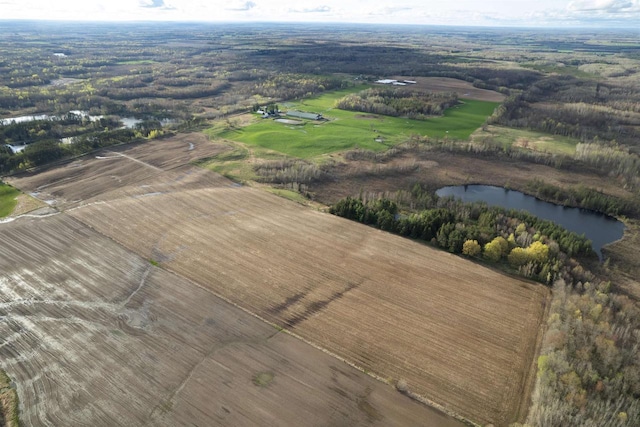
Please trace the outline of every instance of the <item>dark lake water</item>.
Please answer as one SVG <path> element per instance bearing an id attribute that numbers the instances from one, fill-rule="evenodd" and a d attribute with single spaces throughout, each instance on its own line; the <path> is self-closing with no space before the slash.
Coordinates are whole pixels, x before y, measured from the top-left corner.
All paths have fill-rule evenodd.
<path id="1" fill-rule="evenodd" d="M 624 224 L 612 217 L 584 209 L 565 207 L 542 201 L 514 190 L 510 190 L 500 187 L 481 185 L 469 185 L 465 186 L 453 186 L 443 187 L 435 192 L 440 197 L 453 196 L 466 202 L 482 201 L 493 206 L 499 206 L 510 209 L 524 210 L 540 218 L 553 221 L 571 231 L 584 235 L 592 241 L 594 249 L 602 259 L 601 249 L 604 245 L 618 240 L 623 236 Z"/>

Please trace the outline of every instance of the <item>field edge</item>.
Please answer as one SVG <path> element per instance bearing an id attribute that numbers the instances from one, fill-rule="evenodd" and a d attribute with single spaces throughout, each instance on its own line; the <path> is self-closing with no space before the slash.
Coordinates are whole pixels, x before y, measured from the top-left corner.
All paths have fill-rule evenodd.
<path id="1" fill-rule="evenodd" d="M 4 370 L 0 370 L 0 422 L 2 426 L 11 427 L 18 427 L 21 425 L 19 415 L 19 398 L 15 386 L 12 385 L 10 379 Z"/>
<path id="2" fill-rule="evenodd" d="M 543 301 L 544 306 L 536 338 L 534 349 L 532 353 L 532 358 L 528 372 L 525 371 L 522 391 L 516 419 L 518 423 L 525 423 L 528 417 L 532 404 L 532 399 L 537 380 L 537 362 L 541 352 L 546 332 L 548 328 L 547 323 L 551 307 L 551 303 L 553 296 L 553 290 L 545 287 L 545 297 Z"/>

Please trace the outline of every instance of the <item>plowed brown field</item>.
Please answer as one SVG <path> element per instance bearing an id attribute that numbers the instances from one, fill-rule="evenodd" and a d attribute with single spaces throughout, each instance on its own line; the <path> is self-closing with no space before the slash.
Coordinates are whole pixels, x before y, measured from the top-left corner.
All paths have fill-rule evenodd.
<path id="1" fill-rule="evenodd" d="M 405 80 L 417 81 L 417 85 L 410 85 L 405 87 L 406 89 L 425 90 L 435 92 L 456 92 L 460 98 L 472 99 L 482 101 L 501 102 L 505 100 L 506 96 L 498 92 L 486 89 L 476 88 L 472 83 L 462 80 L 452 78 L 438 77 L 417 77 L 397 76 L 392 78 L 402 81 Z"/>
<path id="2" fill-rule="evenodd" d="M 438 425 L 460 427 L 460 423 L 417 403 L 349 366 L 225 302 L 194 283 L 156 267 L 65 214 L 44 218 L 25 218 L 0 226 L 0 365 L 17 385 L 23 426 L 176 426 L 180 425 L 243 426 Z"/>
<path id="3" fill-rule="evenodd" d="M 155 144 L 125 149 L 108 160 L 97 158 L 83 160 L 80 173 L 67 180 L 64 173 L 71 165 L 49 171 L 45 189 L 39 175 L 12 180 L 18 188 L 41 191 L 41 197 L 52 198 L 72 216 L 143 257 L 151 259 L 268 320 L 282 326 L 370 372 L 393 381 L 403 377 L 414 392 L 476 422 L 504 425 L 521 418 L 527 400 L 530 375 L 548 293 L 546 288 L 506 276 L 460 258 L 387 233 L 300 206 L 257 189 L 241 187 L 207 171 L 189 167 L 163 168 L 163 159 L 149 155 Z M 120 172 L 107 186 L 85 189 L 92 182 L 107 182 L 105 175 Z M 129 168 L 139 175 L 136 179 L 126 172 Z M 171 150 L 165 150 L 165 158 L 172 158 Z M 112 165 L 108 169 L 101 165 L 107 160 Z"/>

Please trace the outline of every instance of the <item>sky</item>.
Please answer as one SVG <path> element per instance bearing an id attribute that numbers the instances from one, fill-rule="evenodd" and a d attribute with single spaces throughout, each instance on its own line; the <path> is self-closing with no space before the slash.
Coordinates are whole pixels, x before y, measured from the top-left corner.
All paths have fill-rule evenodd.
<path id="1" fill-rule="evenodd" d="M 301 22 L 337 22 L 436 25 L 542 27 L 575 27 L 640 28 L 640 0 L 423 0 L 228 0 L 224 1 L 212 0 L 0 0 L 0 19 L 25 19 L 115 21 L 147 20 L 154 21 Z"/>

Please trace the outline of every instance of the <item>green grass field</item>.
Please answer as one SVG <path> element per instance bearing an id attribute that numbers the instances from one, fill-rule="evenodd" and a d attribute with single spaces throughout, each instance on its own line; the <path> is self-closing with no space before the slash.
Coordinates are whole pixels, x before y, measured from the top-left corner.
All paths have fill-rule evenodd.
<path id="1" fill-rule="evenodd" d="M 484 138 L 489 137 L 505 146 L 515 146 L 534 151 L 547 152 L 553 154 L 560 154 L 571 155 L 575 154 L 576 146 L 579 141 L 573 138 L 520 129 L 516 129 L 499 126 L 488 126 L 486 131 L 478 130 L 472 134 L 471 139 L 480 141 Z"/>
<path id="2" fill-rule="evenodd" d="M 331 92 L 301 101 L 282 104 L 281 109 L 285 111 L 289 109 L 323 114 L 328 121 L 305 121 L 304 125 L 293 126 L 276 122 L 271 119 L 260 119 L 248 126 L 231 130 L 213 129 L 208 134 L 215 136 L 273 150 L 301 158 L 309 158 L 328 153 L 357 148 L 380 151 L 402 142 L 414 134 L 440 138 L 467 139 L 480 126 L 499 104 L 494 102 L 462 100 L 462 104 L 447 110 L 443 117 L 435 117 L 424 121 L 360 113 L 335 109 L 334 105 L 337 100 L 349 93 L 357 92 L 366 88 L 366 85 L 344 90 Z"/>
<path id="3" fill-rule="evenodd" d="M 0 182 L 0 218 L 5 217 L 12 213 L 17 203 L 16 198 L 20 193 L 19 191 L 12 187 L 7 185 Z"/>

